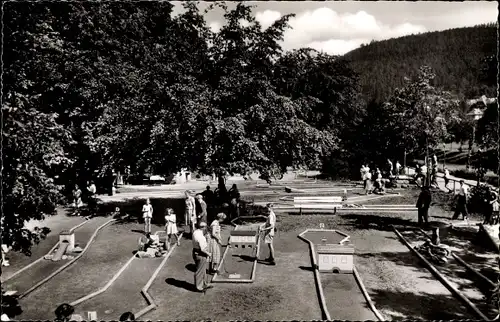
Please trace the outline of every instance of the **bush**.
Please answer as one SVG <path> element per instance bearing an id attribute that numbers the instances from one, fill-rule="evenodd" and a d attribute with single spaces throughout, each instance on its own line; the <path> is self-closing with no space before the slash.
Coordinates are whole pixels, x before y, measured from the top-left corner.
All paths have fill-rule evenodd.
<path id="1" fill-rule="evenodd" d="M 469 193 L 470 195 L 467 206 L 470 213 L 480 214 L 484 214 L 486 211 L 488 203 L 487 201 L 491 192 L 491 187 L 484 185 L 480 185 L 478 186 L 474 186 L 471 188 Z"/>

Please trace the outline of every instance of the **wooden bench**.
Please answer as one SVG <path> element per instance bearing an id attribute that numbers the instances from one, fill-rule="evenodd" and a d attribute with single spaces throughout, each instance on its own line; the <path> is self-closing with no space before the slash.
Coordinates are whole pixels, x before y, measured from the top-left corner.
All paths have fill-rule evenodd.
<path id="1" fill-rule="evenodd" d="M 317 197 L 294 197 L 294 208 L 298 208 L 301 215 L 303 209 L 326 210 L 333 210 L 335 215 L 337 209 L 342 207 L 342 197 L 338 196 L 319 196 Z"/>

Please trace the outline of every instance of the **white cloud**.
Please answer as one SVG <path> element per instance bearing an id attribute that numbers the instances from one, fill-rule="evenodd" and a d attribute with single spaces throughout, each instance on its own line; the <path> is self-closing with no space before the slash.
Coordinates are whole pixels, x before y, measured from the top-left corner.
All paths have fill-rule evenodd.
<path id="1" fill-rule="evenodd" d="M 305 46 L 333 55 L 342 55 L 346 53 L 359 47 L 361 44 L 366 42 L 365 40 L 357 39 L 352 40 L 334 39 L 330 39 L 326 41 L 315 41 L 305 45 Z"/>
<path id="2" fill-rule="evenodd" d="M 307 46 L 333 54 L 343 54 L 358 47 L 363 43 L 368 42 L 373 39 L 378 40 L 425 32 L 426 28 L 420 25 L 408 23 L 392 26 L 383 24 L 372 15 L 364 11 L 359 11 L 353 14 L 349 13 L 339 15 L 337 12 L 329 8 L 323 7 L 312 10 L 305 11 L 290 19 L 289 23 L 292 28 L 285 31 L 283 46 L 286 49 L 294 49 Z M 266 11 L 256 13 L 256 19 L 265 27 L 270 26 L 273 22 L 281 17 L 281 13 L 271 10 L 264 10 Z"/>
<path id="3" fill-rule="evenodd" d="M 266 11 L 256 13 L 256 20 L 261 24 L 264 29 L 270 26 L 277 20 L 281 18 L 281 13 L 277 11 L 271 10 L 264 10 Z"/>

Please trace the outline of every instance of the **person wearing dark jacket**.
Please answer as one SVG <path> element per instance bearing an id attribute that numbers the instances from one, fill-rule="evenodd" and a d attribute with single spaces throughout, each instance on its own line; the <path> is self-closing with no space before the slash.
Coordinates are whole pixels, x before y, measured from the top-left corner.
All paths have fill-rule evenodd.
<path id="1" fill-rule="evenodd" d="M 424 221 L 427 226 L 428 222 L 428 213 L 432 199 L 432 196 L 430 190 L 428 186 L 424 186 L 418 198 L 418 200 L 416 206 L 418 210 L 418 224 L 421 225 Z"/>

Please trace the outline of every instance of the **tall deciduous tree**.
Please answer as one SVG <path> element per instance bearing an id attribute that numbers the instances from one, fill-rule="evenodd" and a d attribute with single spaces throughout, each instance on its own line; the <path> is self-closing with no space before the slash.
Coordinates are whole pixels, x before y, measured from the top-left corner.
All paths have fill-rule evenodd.
<path id="1" fill-rule="evenodd" d="M 423 65 L 419 70 L 419 74 L 416 80 L 412 81 L 407 80 L 407 85 L 401 89 L 397 89 L 392 96 L 381 108 L 381 116 L 376 124 L 372 124 L 369 136 L 374 132 L 380 131 L 386 134 L 377 142 L 373 142 L 368 146 L 373 146 L 375 155 L 381 161 L 385 158 L 397 158 L 402 157 L 405 150 L 408 154 L 415 153 L 425 153 L 427 147 L 432 148 L 436 146 L 447 136 L 447 123 L 457 108 L 459 102 L 457 98 L 450 93 L 434 87 L 431 82 L 435 76 L 432 70 Z"/>

